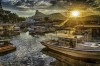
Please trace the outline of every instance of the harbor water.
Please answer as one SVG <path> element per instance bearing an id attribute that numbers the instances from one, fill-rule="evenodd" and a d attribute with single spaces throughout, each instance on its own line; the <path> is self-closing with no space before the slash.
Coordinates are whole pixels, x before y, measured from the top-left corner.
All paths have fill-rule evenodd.
<path id="1" fill-rule="evenodd" d="M 0 66 L 100 66 L 100 63 L 98 62 L 92 62 L 91 60 L 91 62 L 87 60 L 88 61 L 84 61 L 72 58 L 71 56 L 71 58 L 65 55 L 57 53 L 58 52 L 54 52 L 50 50 L 46 50 L 45 52 L 44 48 L 46 48 L 40 43 L 42 40 L 49 39 L 53 39 L 56 37 L 52 37 L 51 34 L 41 35 L 42 36 L 38 35 L 33 36 L 29 35 L 29 34 L 27 31 L 26 33 L 22 33 L 19 35 L 13 36 L 11 40 L 11 44 L 12 43 L 18 48 L 14 51 L 3 55 L 0 55 Z"/>

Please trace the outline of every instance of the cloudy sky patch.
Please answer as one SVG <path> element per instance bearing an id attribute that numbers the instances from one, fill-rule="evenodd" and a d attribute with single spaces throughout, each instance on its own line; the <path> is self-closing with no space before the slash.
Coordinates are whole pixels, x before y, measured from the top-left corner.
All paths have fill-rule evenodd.
<path id="1" fill-rule="evenodd" d="M 15 13 L 19 15 L 20 16 L 26 17 L 33 16 L 34 15 L 36 10 L 38 10 L 43 13 L 48 14 L 60 12 L 65 12 L 67 10 L 67 6 L 69 6 L 71 2 L 75 1 L 73 0 L 69 0 L 62 2 L 64 1 L 56 1 L 56 2 L 53 0 L 1 0 L 3 1 L 2 5 L 3 3 L 3 9 L 11 11 L 13 13 Z M 87 3 L 88 1 L 89 5 L 90 3 L 92 7 L 93 5 L 93 8 L 96 8 L 94 10 L 100 11 L 100 0 L 95 0 L 93 4 L 92 0 L 84 0 L 80 0 L 80 2 L 82 1 L 83 2 L 87 1 L 85 2 Z M 79 0 L 75 0 L 78 2 Z"/>

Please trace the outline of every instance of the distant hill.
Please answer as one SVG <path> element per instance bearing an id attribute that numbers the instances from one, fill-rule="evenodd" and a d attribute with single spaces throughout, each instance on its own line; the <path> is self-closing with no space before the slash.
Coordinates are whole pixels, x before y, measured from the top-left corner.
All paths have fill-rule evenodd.
<path id="1" fill-rule="evenodd" d="M 37 10 L 36 9 L 35 15 L 31 17 L 32 19 L 37 20 L 42 20 L 47 16 L 45 14 Z"/>
<path id="2" fill-rule="evenodd" d="M 59 13 L 55 13 L 48 15 L 49 19 L 52 20 L 65 20 L 66 18 L 63 14 Z"/>
<path id="3" fill-rule="evenodd" d="M 36 9 L 35 15 L 31 17 L 32 19 L 37 20 L 44 20 L 46 16 L 47 17 L 49 17 L 47 18 L 51 21 L 61 20 L 62 21 L 63 19 L 63 22 L 66 18 L 63 14 L 59 13 L 55 13 L 47 15 L 37 10 Z"/>

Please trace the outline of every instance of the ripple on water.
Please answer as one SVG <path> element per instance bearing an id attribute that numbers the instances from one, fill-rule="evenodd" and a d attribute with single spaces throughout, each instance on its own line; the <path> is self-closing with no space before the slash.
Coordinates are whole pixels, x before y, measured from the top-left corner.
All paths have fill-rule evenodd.
<path id="1" fill-rule="evenodd" d="M 13 43 L 17 48 L 17 50 L 16 51 L 3 56 L 0 56 L 0 64 L 4 66 L 29 66 L 27 65 L 32 66 L 49 66 L 50 61 L 53 61 L 53 58 L 48 56 L 47 56 L 41 52 L 40 53 L 41 50 L 44 46 L 43 47 L 40 43 L 40 41 L 46 38 L 42 36 L 37 37 L 39 38 L 35 37 L 32 37 L 32 36 L 27 33 L 29 32 L 25 33 L 21 33 L 20 35 L 16 36 L 13 37 L 11 43 Z"/>

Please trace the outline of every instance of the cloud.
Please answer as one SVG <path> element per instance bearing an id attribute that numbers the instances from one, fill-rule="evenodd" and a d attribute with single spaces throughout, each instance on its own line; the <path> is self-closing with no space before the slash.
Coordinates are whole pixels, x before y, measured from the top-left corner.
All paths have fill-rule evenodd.
<path id="1" fill-rule="evenodd" d="M 42 1 L 41 1 L 35 4 L 37 5 L 33 6 L 36 8 L 47 8 L 51 6 L 52 4 L 48 2 Z"/>
<path id="2" fill-rule="evenodd" d="M 62 2 L 64 1 L 58 1 L 54 4 L 56 5 L 52 5 L 50 2 L 50 0 L 45 1 L 41 0 L 31 0 L 27 2 L 19 0 L 4 0 L 2 1 L 7 3 L 3 3 L 3 8 L 7 10 L 9 10 L 13 13 L 16 13 L 20 16 L 25 16 L 25 17 L 29 16 L 33 16 L 35 12 L 37 9 L 46 14 L 49 14 L 59 12 L 63 12 L 67 10 L 67 6 L 71 5 L 70 4 L 70 2 L 72 6 L 74 2 L 75 3 L 74 1 L 80 2 L 87 3 L 89 4 L 90 2 L 96 4 L 98 6 L 95 7 L 91 6 L 96 9 L 93 9 L 99 11 L 100 9 L 100 0 L 96 0 L 93 2 L 91 2 L 93 0 L 79 0 L 81 1 L 77 0 L 68 0 L 65 2 L 66 1 Z M 14 4 L 11 4 L 12 3 Z"/>
<path id="3" fill-rule="evenodd" d="M 30 8 L 32 7 L 27 6 L 27 3 L 23 3 L 20 5 L 13 5 L 9 3 L 3 3 L 3 8 L 6 10 L 8 10 L 12 12 L 13 13 L 15 13 L 19 15 L 20 16 L 29 17 L 27 16 L 32 16 L 36 13 L 35 12 L 37 9 L 42 12 L 46 14 L 57 13 L 55 12 L 60 12 L 62 10 L 58 10 L 54 9 L 52 10 L 50 6 L 52 5 L 52 4 L 46 1 L 44 2 L 45 1 L 40 1 L 33 6 L 35 7 Z M 50 7 L 50 8 L 49 9 L 49 7 Z"/>

